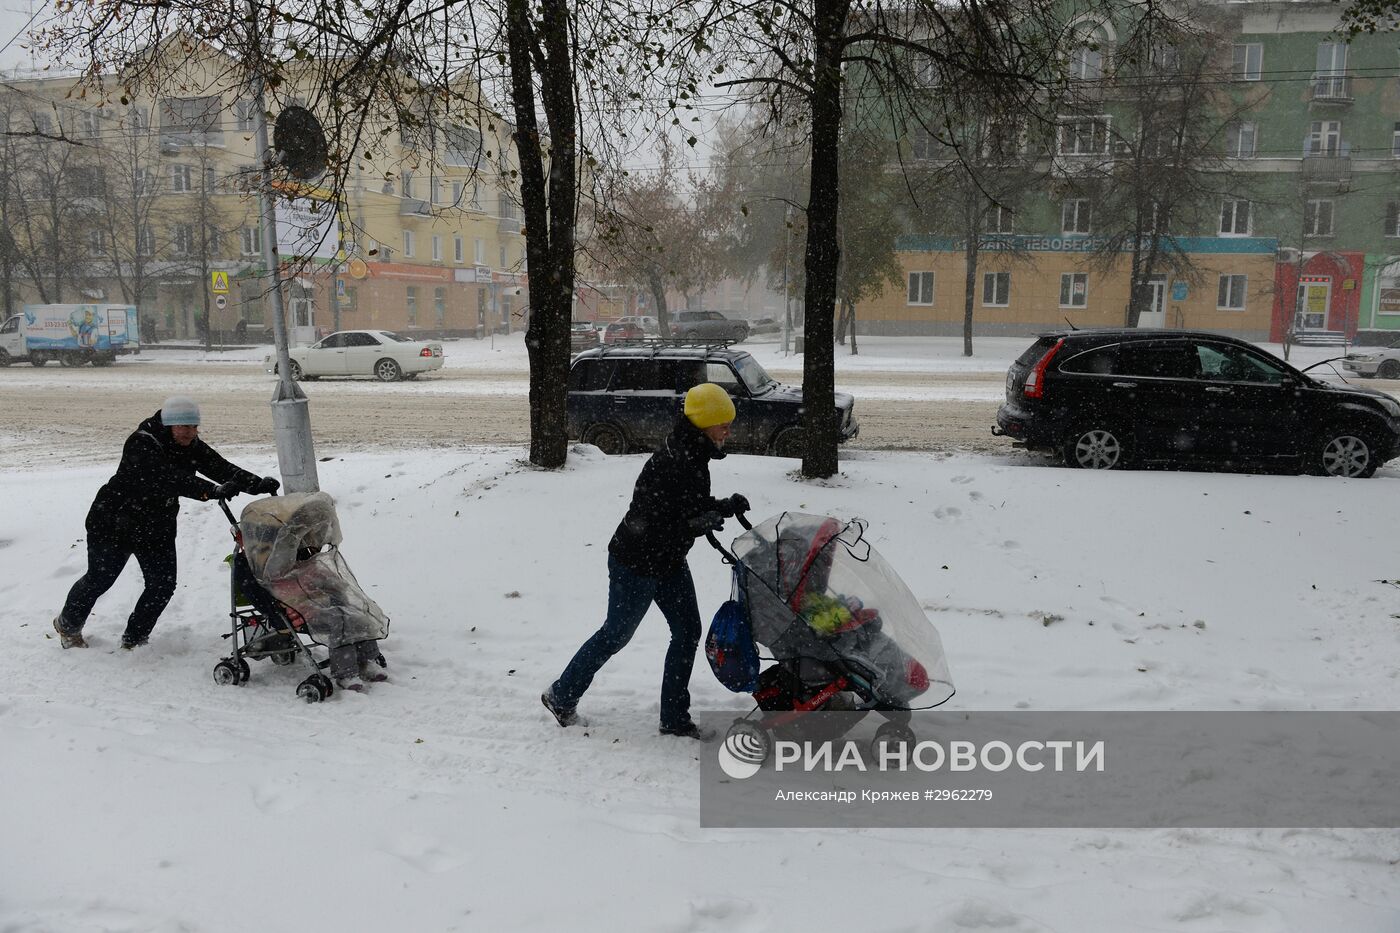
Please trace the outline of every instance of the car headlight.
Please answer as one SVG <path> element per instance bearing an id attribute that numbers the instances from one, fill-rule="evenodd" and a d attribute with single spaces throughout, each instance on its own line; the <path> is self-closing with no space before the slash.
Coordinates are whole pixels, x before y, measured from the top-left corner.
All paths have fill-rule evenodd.
<path id="1" fill-rule="evenodd" d="M 1374 362 L 1375 357 L 1368 355 L 1355 355 L 1346 357 L 1346 360 L 1356 362 Z"/>

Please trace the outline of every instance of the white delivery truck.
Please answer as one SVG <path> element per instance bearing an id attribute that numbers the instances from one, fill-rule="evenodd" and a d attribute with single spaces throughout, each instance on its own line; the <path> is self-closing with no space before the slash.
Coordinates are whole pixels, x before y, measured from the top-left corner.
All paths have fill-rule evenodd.
<path id="1" fill-rule="evenodd" d="M 65 366 L 77 366 L 89 362 L 96 366 L 110 365 L 119 354 L 140 353 L 139 327 L 137 309 L 133 306 L 105 304 L 36 304 L 24 306 L 22 312 L 7 319 L 0 327 L 0 367 L 26 359 L 37 367 L 55 359 Z"/>

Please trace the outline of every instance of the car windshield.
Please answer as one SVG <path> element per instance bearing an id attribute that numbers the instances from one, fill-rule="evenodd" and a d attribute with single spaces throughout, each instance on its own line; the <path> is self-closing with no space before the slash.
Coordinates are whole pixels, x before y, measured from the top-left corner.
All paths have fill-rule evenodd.
<path id="1" fill-rule="evenodd" d="M 593 330 L 593 324 L 589 322 L 571 322 L 571 329 L 575 331 L 584 331 Z"/>
<path id="2" fill-rule="evenodd" d="M 381 336 L 385 337 L 396 342 L 408 343 L 413 341 L 412 339 L 392 332 L 379 332 Z"/>
<path id="3" fill-rule="evenodd" d="M 758 361 L 751 356 L 746 354 L 733 360 L 734 365 L 740 377 L 749 389 L 751 393 L 756 395 L 771 390 L 778 383 L 764 369 Z"/>

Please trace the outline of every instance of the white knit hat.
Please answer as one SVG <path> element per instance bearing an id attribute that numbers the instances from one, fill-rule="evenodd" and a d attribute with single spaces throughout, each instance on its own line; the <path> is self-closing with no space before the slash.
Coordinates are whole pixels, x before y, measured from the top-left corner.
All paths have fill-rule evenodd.
<path id="1" fill-rule="evenodd" d="M 200 412 L 198 404 L 192 399 L 186 396 L 171 396 L 164 401 L 161 411 L 162 422 L 165 426 L 186 425 L 198 425 L 200 421 Z"/>

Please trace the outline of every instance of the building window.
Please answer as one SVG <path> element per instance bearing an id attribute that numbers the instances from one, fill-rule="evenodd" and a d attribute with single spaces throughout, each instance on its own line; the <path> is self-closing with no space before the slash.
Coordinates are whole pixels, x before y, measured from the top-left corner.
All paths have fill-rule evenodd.
<path id="1" fill-rule="evenodd" d="M 129 112 L 128 122 L 132 130 L 141 132 L 145 132 L 149 131 L 151 127 L 149 109 L 144 106 L 132 105 Z"/>
<path id="2" fill-rule="evenodd" d="M 441 261 L 443 257 L 442 242 L 441 236 L 434 234 L 431 239 L 432 257 L 433 261 Z"/>
<path id="3" fill-rule="evenodd" d="M 480 184 L 474 182 L 472 186 L 471 197 L 468 207 L 472 210 L 477 211 L 483 211 L 481 196 L 481 188 Z"/>
<path id="4" fill-rule="evenodd" d="M 79 114 L 78 123 L 78 131 L 83 138 L 94 139 L 99 138 L 101 134 L 101 119 L 98 113 L 94 111 L 84 111 Z"/>
<path id="5" fill-rule="evenodd" d="M 1261 79 L 1262 73 L 1262 59 L 1263 45 L 1258 43 L 1242 43 L 1233 45 L 1233 67 L 1232 71 L 1234 78 L 1238 80 L 1257 81 Z"/>
<path id="6" fill-rule="evenodd" d="M 453 166 L 475 166 L 479 161 L 482 151 L 482 134 L 476 128 L 459 125 L 448 125 L 444 130 L 446 145 L 445 149 L 446 163 Z"/>
<path id="7" fill-rule="evenodd" d="M 1110 137 L 1111 118 L 1106 116 L 1079 118 L 1061 118 L 1058 128 L 1058 150 L 1061 155 L 1083 155 L 1102 154 L 1107 151 Z"/>
<path id="8" fill-rule="evenodd" d="M 214 134 L 219 132 L 222 102 L 218 94 L 213 96 L 189 98 L 166 98 L 161 101 L 161 133 L 166 134 Z"/>
<path id="9" fill-rule="evenodd" d="M 1325 237 L 1332 236 L 1334 231 L 1334 201 L 1329 199 L 1307 200 L 1304 215 L 1304 235 Z"/>
<path id="10" fill-rule="evenodd" d="M 220 246 L 220 237 L 218 229 L 212 225 L 206 225 L 205 232 L 204 247 L 206 254 L 218 254 Z"/>
<path id="11" fill-rule="evenodd" d="M 343 291 L 343 295 L 339 300 L 340 307 L 342 311 L 354 311 L 358 309 L 358 286 L 346 286 Z"/>
<path id="12" fill-rule="evenodd" d="M 1070 199 L 1062 202 L 1062 232 L 1066 234 L 1087 234 L 1091 232 L 1091 202 L 1087 199 Z"/>
<path id="13" fill-rule="evenodd" d="M 1318 44 L 1316 60 L 1316 72 L 1313 83 L 1313 97 L 1325 99 L 1349 98 L 1346 73 L 1348 45 L 1341 42 L 1329 42 L 1325 41 Z"/>
<path id="14" fill-rule="evenodd" d="M 1312 121 L 1307 141 L 1305 154 L 1311 155 L 1337 156 L 1341 150 L 1341 121 Z"/>
<path id="15" fill-rule="evenodd" d="M 155 239 L 154 232 L 148 225 L 144 225 L 139 228 L 137 239 L 137 256 L 144 258 L 149 258 L 154 256 L 155 250 Z"/>
<path id="16" fill-rule="evenodd" d="M 1219 234 L 1223 236 L 1244 236 L 1250 234 L 1251 213 L 1249 200 L 1227 199 L 1222 204 Z"/>
<path id="17" fill-rule="evenodd" d="M 250 100 L 240 100 L 235 102 L 235 123 L 237 131 L 248 132 L 253 131 L 255 111 L 254 102 Z"/>
<path id="18" fill-rule="evenodd" d="M 499 268 L 504 269 L 508 268 L 507 249 L 506 245 L 501 244 L 499 248 Z"/>
<path id="19" fill-rule="evenodd" d="M 446 290 L 442 287 L 436 287 L 434 291 L 434 307 L 435 325 L 439 328 L 445 327 L 445 304 Z"/>
<path id="20" fill-rule="evenodd" d="M 1245 307 L 1247 286 L 1247 275 L 1232 275 L 1228 274 L 1219 276 L 1219 284 L 1217 304 L 1217 310 L 1244 311 Z"/>
<path id="21" fill-rule="evenodd" d="M 1256 155 L 1257 147 L 1257 124 L 1250 122 L 1239 122 L 1230 124 L 1227 128 L 1226 135 L 1227 156 L 1237 158 L 1252 158 Z"/>
<path id="22" fill-rule="evenodd" d="M 1085 307 L 1087 303 L 1087 273 L 1062 273 L 1061 278 L 1059 306 L 1064 307 Z"/>
<path id="23" fill-rule="evenodd" d="M 1069 76 L 1076 80 L 1097 80 L 1103 77 L 1103 53 L 1096 43 L 1086 43 L 1077 47 L 1072 51 L 1069 66 Z"/>
<path id="24" fill-rule="evenodd" d="M 485 251 L 484 240 L 479 237 L 474 240 L 474 263 L 478 265 L 485 265 Z"/>
<path id="25" fill-rule="evenodd" d="M 171 190 L 175 192 L 187 192 L 192 190 L 192 166 L 185 164 L 172 164 L 171 169 Z"/>
<path id="26" fill-rule="evenodd" d="M 241 229 L 241 253 L 245 256 L 261 256 L 261 232 L 259 227 L 246 226 Z"/>
<path id="27" fill-rule="evenodd" d="M 1005 272 L 984 273 L 982 305 L 992 307 L 1006 307 L 1009 303 L 1010 272 Z"/>
<path id="28" fill-rule="evenodd" d="M 407 320 L 408 326 L 417 326 L 417 294 L 418 290 L 416 286 L 408 286 L 406 289 L 406 300 Z"/>
<path id="29" fill-rule="evenodd" d="M 1012 234 L 1014 230 L 1014 211 L 1010 208 L 1003 205 L 993 204 L 989 209 L 987 217 L 987 228 L 988 232 L 999 234 Z"/>
<path id="30" fill-rule="evenodd" d="M 1378 271 L 1376 280 L 1377 290 L 1376 310 L 1383 315 L 1393 315 L 1400 314 L 1400 262 L 1393 262 Z"/>
<path id="31" fill-rule="evenodd" d="M 452 204 L 456 207 L 461 207 L 464 190 L 464 183 L 460 181 L 454 181 L 451 183 L 452 191 Z"/>
<path id="32" fill-rule="evenodd" d="M 1384 235 L 1387 237 L 1400 237 L 1400 201 L 1389 201 L 1386 206 L 1386 210 L 1384 226 Z"/>
<path id="33" fill-rule="evenodd" d="M 918 272 L 910 272 L 908 276 L 908 305 L 932 305 L 934 300 L 934 273 L 930 271 L 920 271 Z"/>
<path id="34" fill-rule="evenodd" d="M 105 239 L 103 231 L 99 230 L 90 230 L 88 233 L 88 254 L 92 257 L 100 257 L 104 255 L 105 251 Z"/>
<path id="35" fill-rule="evenodd" d="M 193 232 L 191 224 L 175 224 L 172 228 L 171 248 L 174 255 L 179 256 L 189 256 L 193 251 Z"/>
<path id="36" fill-rule="evenodd" d="M 1400 122 L 1396 122 L 1393 127 L 1392 138 L 1392 157 L 1400 159 Z"/>
<path id="37" fill-rule="evenodd" d="M 403 244 L 403 254 L 405 258 L 410 258 L 414 256 L 415 246 L 415 236 L 414 231 L 410 230 L 402 230 Z"/>
<path id="38" fill-rule="evenodd" d="M 414 197 L 414 177 L 412 172 L 406 170 L 402 173 L 401 180 L 401 193 L 403 198 L 410 198 Z"/>
<path id="39" fill-rule="evenodd" d="M 455 262 L 460 264 L 464 262 L 464 238 L 459 235 L 454 237 L 454 258 Z"/>
<path id="40" fill-rule="evenodd" d="M 911 156 L 916 161 L 925 161 L 933 159 L 937 156 L 939 148 L 938 140 L 926 129 L 921 126 L 913 129 L 910 134 Z"/>

